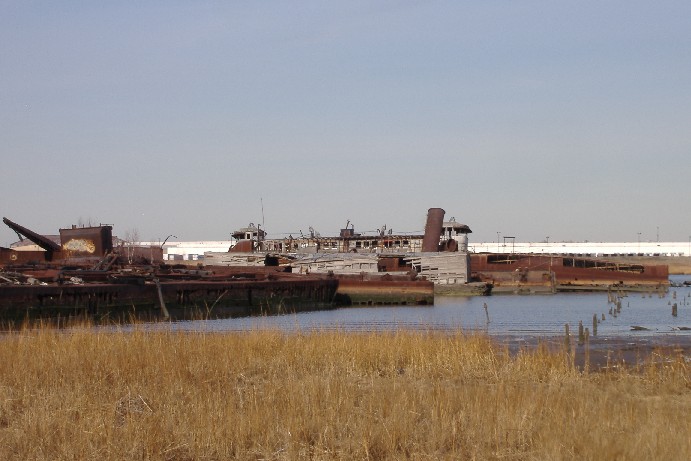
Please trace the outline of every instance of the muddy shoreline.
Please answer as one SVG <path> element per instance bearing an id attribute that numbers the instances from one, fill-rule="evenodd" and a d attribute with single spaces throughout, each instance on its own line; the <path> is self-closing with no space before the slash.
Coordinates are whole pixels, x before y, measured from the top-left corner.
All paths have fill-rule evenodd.
<path id="1" fill-rule="evenodd" d="M 630 368 L 652 363 L 663 363 L 682 358 L 686 363 L 691 363 L 691 336 L 684 335 L 674 336 L 675 335 L 612 337 L 614 336 L 591 337 L 585 342 L 579 343 L 577 336 L 571 335 L 568 342 L 568 349 L 577 368 L 581 370 L 585 369 L 587 364 L 590 371 L 601 371 L 614 370 L 620 367 Z M 542 346 L 555 353 L 564 351 L 567 347 L 567 342 L 565 336 L 534 337 L 492 336 L 493 340 L 503 347 L 507 347 L 512 354 L 533 351 Z"/>

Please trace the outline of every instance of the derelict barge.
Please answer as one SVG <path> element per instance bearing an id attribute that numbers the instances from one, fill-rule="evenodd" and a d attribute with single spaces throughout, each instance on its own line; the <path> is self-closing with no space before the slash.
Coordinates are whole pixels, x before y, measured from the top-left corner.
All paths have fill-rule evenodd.
<path id="1" fill-rule="evenodd" d="M 667 265 L 653 265 L 615 262 L 599 258 L 557 255 L 504 254 L 490 253 L 471 254 L 472 278 L 492 284 L 494 293 L 517 293 L 521 294 L 559 292 L 628 291 L 665 291 L 669 286 L 669 270 Z"/>
<path id="2" fill-rule="evenodd" d="M 394 283 L 397 291 L 393 299 L 417 291 L 421 297 L 432 287 L 432 292 L 428 292 L 429 299 L 416 304 L 432 304 L 434 294 L 469 295 L 487 295 L 491 290 L 491 283 L 470 281 L 470 259 L 468 251 L 468 234 L 472 232 L 467 225 L 456 222 L 455 218 L 444 222 L 445 211 L 440 208 L 429 208 L 427 215 L 424 234 L 398 234 L 382 225 L 375 236 L 356 233 L 349 220 L 338 236 L 322 236 L 310 227 L 310 234 L 280 239 L 266 239 L 264 230 L 252 224 L 233 233 L 237 243 L 226 252 L 204 252 L 204 260 L 208 265 L 233 267 L 262 266 L 280 266 L 301 274 L 321 274 L 335 277 L 342 281 L 338 293 L 347 294 L 351 304 L 373 304 L 372 299 L 380 299 L 386 295 L 387 290 L 374 284 Z"/>
<path id="3" fill-rule="evenodd" d="M 246 270 L 194 270 L 154 264 L 145 256 L 160 255 L 160 248 L 127 248 L 123 246 L 113 246 L 112 227 L 107 225 L 60 229 L 60 244 L 4 218 L 3 222 L 42 249 L 35 251 L 16 251 L 0 247 L 0 320 L 15 322 L 27 320 L 86 317 L 99 321 L 127 322 L 132 320 L 191 319 L 283 313 L 330 308 L 337 304 L 337 281 L 333 278 L 298 276 L 273 268 Z"/>

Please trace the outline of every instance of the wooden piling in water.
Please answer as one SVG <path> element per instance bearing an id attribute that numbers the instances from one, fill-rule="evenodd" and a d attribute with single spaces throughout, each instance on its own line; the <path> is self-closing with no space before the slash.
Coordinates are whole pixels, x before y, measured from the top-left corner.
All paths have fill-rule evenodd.
<path id="1" fill-rule="evenodd" d="M 585 351 L 584 362 L 584 366 L 583 368 L 585 372 L 588 372 L 589 368 L 590 359 L 589 346 L 589 341 L 590 333 L 588 328 L 586 326 L 585 331 Z"/>
<path id="2" fill-rule="evenodd" d="M 156 285 L 159 302 L 161 310 L 163 314 L 163 318 L 165 319 L 169 319 L 170 317 L 169 313 L 166 307 L 161 288 L 160 282 L 158 278 L 155 278 L 154 281 L 155 285 Z"/>
<path id="3" fill-rule="evenodd" d="M 567 322 L 565 325 L 565 344 L 564 344 L 567 355 L 570 355 L 571 351 L 570 340 L 570 336 L 569 325 Z"/>

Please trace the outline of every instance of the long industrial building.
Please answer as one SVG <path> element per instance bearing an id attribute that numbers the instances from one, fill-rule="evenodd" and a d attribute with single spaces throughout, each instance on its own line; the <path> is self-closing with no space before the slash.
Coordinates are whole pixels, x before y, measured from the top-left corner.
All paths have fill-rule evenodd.
<path id="1" fill-rule="evenodd" d="M 492 242 L 468 243 L 468 252 L 473 253 L 504 253 L 550 255 L 564 255 L 586 257 L 630 256 L 648 256 L 687 257 L 691 256 L 691 239 L 686 242 L 519 242 L 510 237 L 505 237 L 499 242 Z M 155 241 L 147 242 L 137 242 L 137 246 L 148 247 L 162 247 L 164 260 L 202 260 L 205 252 L 220 252 L 227 251 L 234 245 L 235 241 L 167 241 L 163 243 Z M 17 250 L 40 250 L 31 242 L 25 241 L 13 244 L 11 248 Z M 54 236 L 55 240 L 60 237 Z"/>
<path id="2" fill-rule="evenodd" d="M 499 243 L 495 242 L 469 243 L 468 248 L 469 253 L 505 253 L 555 255 L 565 255 L 587 257 L 629 256 L 677 256 L 686 257 L 691 256 L 691 242 L 542 242 L 515 242 L 511 239 L 507 239 Z M 227 251 L 234 243 L 233 241 L 214 241 L 176 242 L 166 242 L 163 246 L 163 254 L 164 260 L 202 260 L 205 252 Z M 143 246 L 160 246 L 159 242 L 139 242 Z"/>
<path id="3" fill-rule="evenodd" d="M 529 254 L 562 255 L 589 257 L 630 256 L 691 256 L 691 239 L 687 242 L 515 242 L 513 238 L 508 237 L 499 242 L 469 243 L 469 251 L 475 253 L 506 253 Z"/>

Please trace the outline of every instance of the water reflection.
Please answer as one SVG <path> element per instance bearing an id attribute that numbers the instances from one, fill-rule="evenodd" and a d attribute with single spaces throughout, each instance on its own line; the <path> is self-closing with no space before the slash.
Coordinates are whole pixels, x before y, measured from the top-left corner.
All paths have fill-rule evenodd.
<path id="1" fill-rule="evenodd" d="M 538 295 L 508 295 L 485 297 L 437 297 L 434 306 L 409 307 L 403 306 L 359 307 L 310 312 L 271 317 L 256 317 L 174 323 L 171 328 L 182 330 L 229 331 L 250 331 L 260 329 L 277 329 L 285 331 L 329 331 L 334 330 L 355 331 L 434 330 L 485 331 L 493 335 L 544 336 L 563 334 L 565 324 L 569 324 L 572 334 L 577 331 L 579 321 L 592 332 L 594 315 L 598 319 L 597 336 L 618 337 L 664 335 L 691 338 L 691 287 L 676 287 L 661 295 L 654 293 L 631 293 L 621 299 L 621 312 L 615 317 L 609 310 L 614 307 L 606 293 Z M 672 316 L 672 306 L 677 303 L 677 316 Z M 632 331 L 633 326 L 644 327 L 646 331 Z"/>

